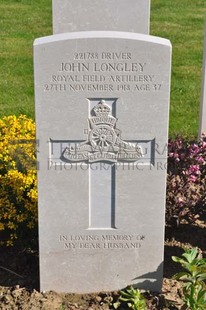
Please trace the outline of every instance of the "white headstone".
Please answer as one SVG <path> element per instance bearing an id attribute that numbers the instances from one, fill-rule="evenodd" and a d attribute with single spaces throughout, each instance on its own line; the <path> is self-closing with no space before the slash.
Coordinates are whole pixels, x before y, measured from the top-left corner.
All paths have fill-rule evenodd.
<path id="1" fill-rule="evenodd" d="M 55 34 L 67 32 L 88 31 L 117 31 L 134 32 L 148 34 L 149 32 L 150 6 L 150 0 L 74 0 L 53 0 L 53 33 Z"/>
<path id="2" fill-rule="evenodd" d="M 205 28 L 205 32 L 204 49 L 203 60 L 202 77 L 202 87 L 201 102 L 200 107 L 199 124 L 199 138 L 200 138 L 202 133 L 205 132 L 206 132 L 206 25 Z"/>
<path id="3" fill-rule="evenodd" d="M 39 142 L 38 159 L 40 166 L 38 173 L 40 264 L 41 290 L 54 290 L 60 292 L 70 292 L 81 293 L 116 290 L 132 285 L 154 291 L 161 290 L 163 260 L 166 175 L 168 124 L 171 60 L 171 46 L 168 40 L 139 34 L 119 32 L 81 32 L 68 33 L 37 39 L 34 44 L 35 91 L 37 138 Z"/>

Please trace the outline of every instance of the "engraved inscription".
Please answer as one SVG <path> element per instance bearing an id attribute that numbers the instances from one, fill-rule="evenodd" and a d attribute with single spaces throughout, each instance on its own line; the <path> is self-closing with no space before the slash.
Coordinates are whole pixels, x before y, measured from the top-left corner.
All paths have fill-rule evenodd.
<path id="1" fill-rule="evenodd" d="M 81 53 L 74 53 L 74 59 L 81 60 L 93 59 L 97 59 L 102 58 L 100 59 L 115 60 L 125 60 L 132 59 L 131 57 L 131 53 L 125 52 L 126 53 L 122 52 L 103 52 L 99 55 L 98 53 L 94 53 L 88 52 L 83 53 L 79 52 Z"/>
<path id="2" fill-rule="evenodd" d="M 59 242 L 64 245 L 63 246 L 64 250 L 73 250 L 96 249 L 111 249 L 115 250 L 122 249 L 137 249 L 141 248 L 146 237 L 142 234 L 131 235 L 114 235 L 110 234 L 94 235 L 65 235 L 61 234 L 63 235 L 59 235 Z"/>
<path id="3" fill-rule="evenodd" d="M 98 62 L 90 63 L 77 63 L 71 62 L 73 63 L 61 63 L 60 67 L 59 72 L 83 72 L 87 71 L 100 72 L 143 72 L 144 66 L 147 64 L 137 63 L 129 63 L 125 62 L 115 63 L 96 63 Z"/>
<path id="4" fill-rule="evenodd" d="M 158 80 L 158 75 L 151 74 L 150 71 L 149 64 L 146 62 L 138 59 L 137 55 L 127 52 L 112 52 L 84 52 L 74 53 L 68 56 L 67 59 L 62 61 L 58 66 L 55 72 L 49 77 L 49 81 L 44 86 L 44 92 L 63 92 L 67 91 L 72 92 L 79 92 L 83 91 L 96 92 L 111 92 L 115 91 L 120 92 L 127 92 L 131 91 L 140 92 L 157 92 L 162 90 L 162 84 Z"/>

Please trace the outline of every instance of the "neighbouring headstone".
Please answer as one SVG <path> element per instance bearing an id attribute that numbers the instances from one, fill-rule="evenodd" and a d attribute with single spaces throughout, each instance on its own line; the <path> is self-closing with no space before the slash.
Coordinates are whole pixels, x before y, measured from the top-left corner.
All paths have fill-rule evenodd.
<path id="1" fill-rule="evenodd" d="M 149 32 L 150 6 L 150 0 L 74 0 L 53 0 L 53 33 L 55 34 L 67 32 L 88 31 L 120 31 L 141 33 L 148 34 Z"/>
<path id="2" fill-rule="evenodd" d="M 55 290 L 59 292 L 68 292 L 83 293 L 116 290 L 132 285 L 154 291 L 160 290 L 162 283 L 166 178 L 169 96 L 170 92 L 171 46 L 168 40 L 140 34 L 120 32 L 94 32 L 68 33 L 37 39 L 34 44 L 35 91 L 37 139 L 39 140 L 38 159 L 40 167 L 38 173 L 40 276 L 41 290 Z"/>
<path id="3" fill-rule="evenodd" d="M 205 27 L 205 31 L 204 48 L 203 59 L 202 76 L 202 90 L 200 107 L 199 124 L 199 139 L 204 131 L 205 134 L 206 130 L 206 25 Z"/>

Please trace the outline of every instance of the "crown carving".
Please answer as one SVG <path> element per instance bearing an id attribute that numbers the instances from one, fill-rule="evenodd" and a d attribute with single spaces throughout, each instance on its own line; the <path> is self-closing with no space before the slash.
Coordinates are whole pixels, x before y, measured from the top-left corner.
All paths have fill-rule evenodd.
<path id="1" fill-rule="evenodd" d="M 94 112 L 96 116 L 101 117 L 105 117 L 109 115 L 110 111 L 110 107 L 106 104 L 104 100 L 101 100 L 94 108 Z"/>

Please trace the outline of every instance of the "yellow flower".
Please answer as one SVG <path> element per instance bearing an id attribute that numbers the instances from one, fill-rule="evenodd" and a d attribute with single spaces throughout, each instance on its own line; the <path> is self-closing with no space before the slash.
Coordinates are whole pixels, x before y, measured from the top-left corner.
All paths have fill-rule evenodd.
<path id="1" fill-rule="evenodd" d="M 37 186 L 35 162 L 36 158 L 35 135 L 35 125 L 32 120 L 23 115 L 17 117 L 12 115 L 0 119 L 0 199 L 0 230 L 6 230 L 10 231 L 10 237 L 5 242 L 6 246 L 11 246 L 14 244 L 14 240 L 18 237 L 17 233 L 19 225 L 20 224 L 31 229 L 34 228 L 37 222 Z M 5 243 L 0 239 L 0 245 Z"/>

